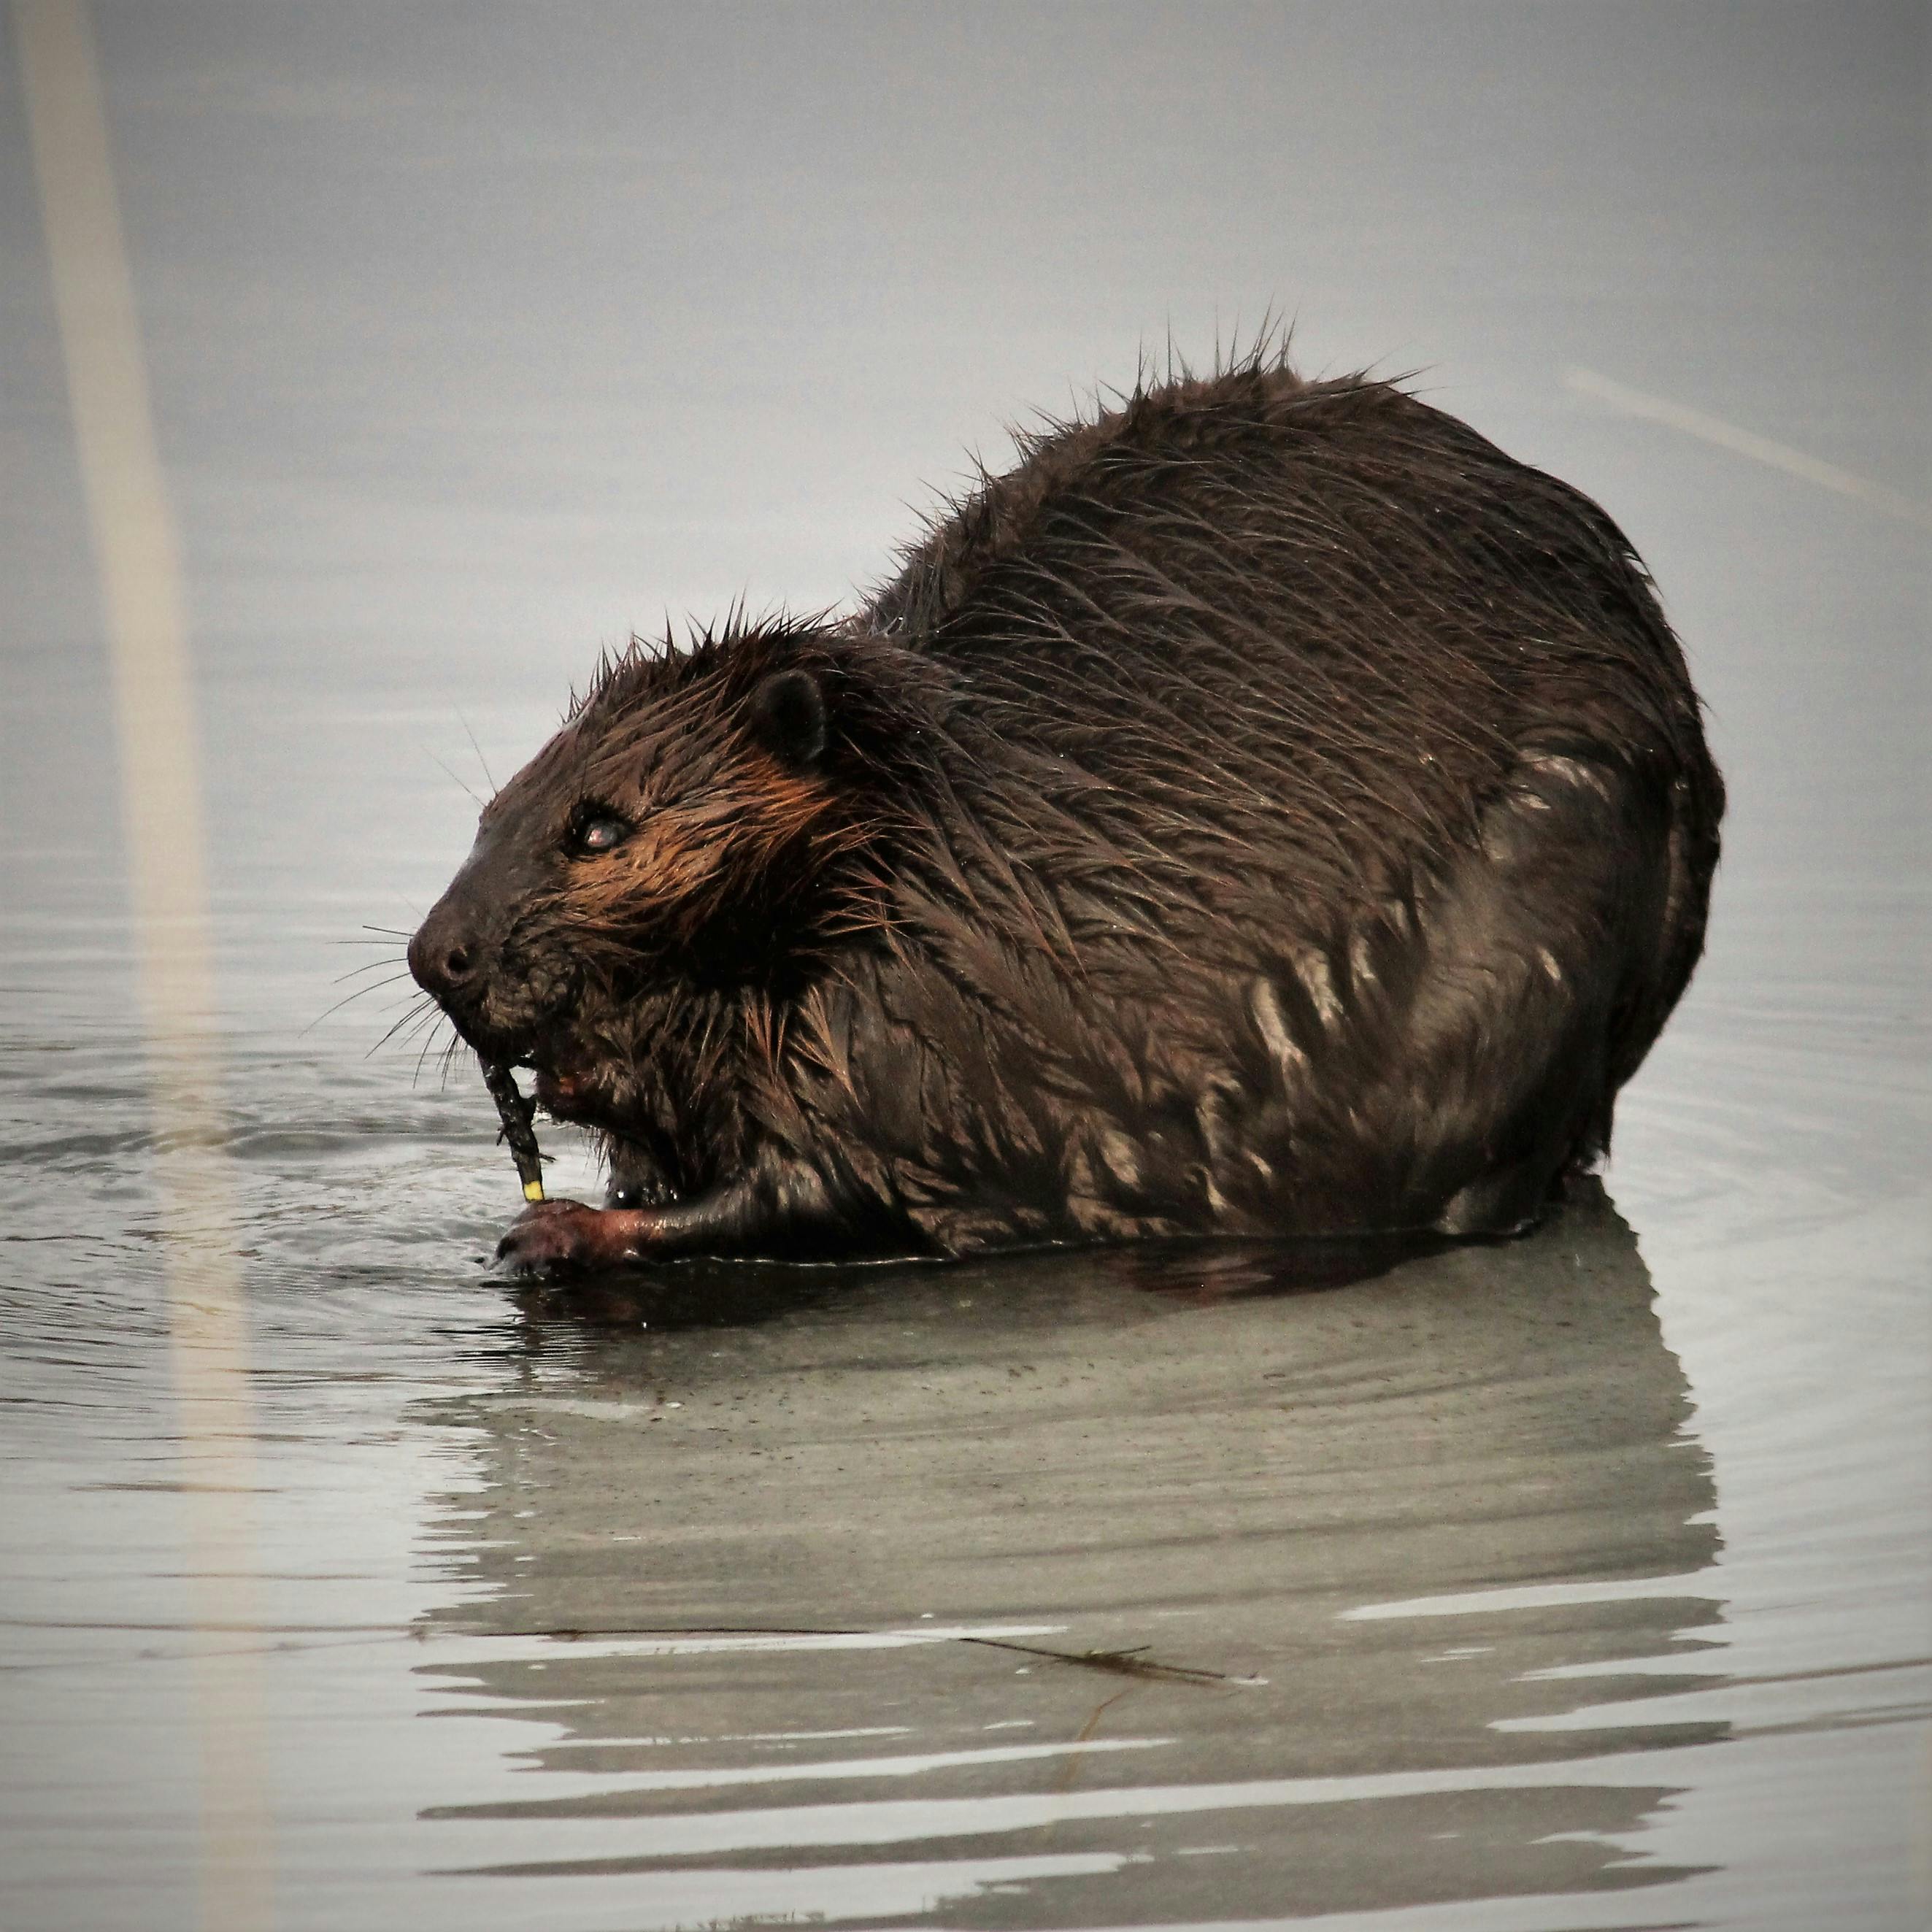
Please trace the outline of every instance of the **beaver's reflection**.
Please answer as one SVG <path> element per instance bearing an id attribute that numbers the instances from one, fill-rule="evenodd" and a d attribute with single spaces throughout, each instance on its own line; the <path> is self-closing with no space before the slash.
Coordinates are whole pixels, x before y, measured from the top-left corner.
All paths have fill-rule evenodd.
<path id="1" fill-rule="evenodd" d="M 1242 1294 L 1308 1292 L 1376 1278 L 1402 1265 L 1450 1251 L 1459 1244 L 1442 1238 L 1420 1234 L 1309 1238 L 1299 1240 L 1148 1243 L 1116 1248 L 1042 1251 L 956 1264 L 929 1263 L 790 1266 L 697 1257 L 655 1268 L 620 1271 L 560 1282 L 518 1282 L 508 1291 L 523 1319 L 522 1340 L 532 1352 L 544 1349 L 562 1328 L 652 1329 L 662 1334 L 686 1329 L 736 1328 L 797 1315 L 808 1309 L 868 1300 L 880 1292 L 904 1299 L 908 1282 L 938 1275 L 946 1285 L 989 1279 L 1032 1296 L 1046 1282 L 1059 1294 L 1088 1286 L 1131 1286 L 1204 1300 Z"/>
<path id="2" fill-rule="evenodd" d="M 1694 1642 L 1716 1605 L 1687 1580 L 1714 1556 L 1712 1485 L 1633 1237 L 1593 1186 L 1533 1239 L 1415 1258 L 1336 1294 L 1306 1294 L 1306 1258 L 1255 1248 L 1042 1257 L 961 1268 L 865 1272 L 814 1283 L 806 1304 L 729 1328 L 639 1303 L 643 1331 L 586 1333 L 531 1305 L 569 1363 L 487 1406 L 484 1506 L 466 1495 L 458 1569 L 491 1590 L 437 1620 L 441 1630 L 500 1633 L 505 1656 L 454 1674 L 568 1730 L 533 1761 L 598 1778 L 490 1810 L 493 1866 L 624 1872 L 640 1913 L 661 1881 L 668 1924 L 690 1896 L 688 1864 L 800 1868 L 798 1911 L 827 1912 L 841 1870 L 906 1862 L 955 1873 L 946 1922 L 1025 1924 L 1313 1910 L 1641 1882 L 1622 1845 L 1663 1792 L 1532 1767 L 1714 1732 L 1701 1724 L 1570 1728 L 1563 1714 L 1655 1690 L 1643 1664 Z M 889 1642 L 645 1642 L 624 1633 L 899 1630 Z M 1062 1875 L 980 1893 L 973 1874 L 1047 1852 L 1081 1856 Z M 1000 1628 L 997 1645 L 938 1637 L 957 1626 Z"/>

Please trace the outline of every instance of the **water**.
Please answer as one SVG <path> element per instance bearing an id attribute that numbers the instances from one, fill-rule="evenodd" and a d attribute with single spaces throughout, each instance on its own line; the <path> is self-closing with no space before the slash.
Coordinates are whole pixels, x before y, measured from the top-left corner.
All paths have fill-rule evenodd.
<path id="1" fill-rule="evenodd" d="M 1 539 L 23 591 L 0 662 L 0 1918 L 8 1927 L 1096 1928 L 1312 1920 L 1376 1932 L 1918 1924 L 1932 1911 L 1932 1190 L 1926 1180 L 1925 574 L 1922 530 L 1734 452 L 1612 417 L 1562 385 L 1573 364 L 1720 415 L 1923 504 L 1923 412 L 1907 402 L 1922 312 L 1923 22 L 1470 10 L 1455 46 L 1420 44 L 1418 16 L 1131 16 L 1165 51 L 1002 16 L 1005 51 L 865 13 L 811 31 L 586 15 L 538 46 L 514 15 L 442 38 L 347 10 L 108 10 L 101 46 L 166 455 L 188 561 L 218 998 L 190 1077 L 218 1096 L 218 1186 L 184 1199 L 170 1178 L 202 1174 L 195 1149 L 157 1144 L 108 685 L 24 147 L 0 154 L 9 474 L 35 484 Z M 1711 951 L 1684 1008 L 1627 1097 L 1603 1189 L 1526 1241 L 1415 1260 L 1338 1285 L 1264 1246 L 843 1272 L 700 1268 L 574 1295 L 506 1286 L 482 1265 L 516 1185 L 471 1070 L 378 1043 L 403 988 L 319 1019 L 398 946 L 466 846 L 478 789 L 535 748 L 596 646 L 744 586 L 806 604 L 869 573 L 907 526 L 895 499 L 1064 379 L 1120 373 L 1137 332 L 1212 337 L 1214 301 L 1303 306 L 1308 360 L 1438 360 L 1436 397 L 1603 497 L 1645 549 L 1688 643 L 1733 788 Z M 1142 212 L 1144 260 L 1058 176 L 997 221 L 938 200 L 913 224 L 853 96 L 941 184 L 982 134 L 1027 173 L 1035 151 L 1088 153 Z M 184 1227 L 242 1282 L 241 1372 L 212 1304 L 170 1304 L 162 1268 Z M 1204 134 L 1143 77 L 1132 138 L 1065 76 L 1160 71 L 1226 109 Z M 1304 218 L 1216 146 L 1268 134 L 1309 184 Z M 782 313 L 790 354 L 748 400 L 736 380 Z"/>

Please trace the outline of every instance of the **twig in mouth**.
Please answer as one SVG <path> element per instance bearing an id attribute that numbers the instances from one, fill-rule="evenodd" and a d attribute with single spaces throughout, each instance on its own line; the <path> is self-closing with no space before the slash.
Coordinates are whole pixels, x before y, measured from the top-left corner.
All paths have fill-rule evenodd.
<path id="1" fill-rule="evenodd" d="M 509 1066 L 486 1064 L 483 1069 L 485 1083 L 494 1101 L 502 1125 L 501 1137 L 509 1146 L 526 1202 L 538 1202 L 545 1198 L 542 1174 L 542 1158 L 532 1124 L 535 1102 L 522 1094 Z"/>

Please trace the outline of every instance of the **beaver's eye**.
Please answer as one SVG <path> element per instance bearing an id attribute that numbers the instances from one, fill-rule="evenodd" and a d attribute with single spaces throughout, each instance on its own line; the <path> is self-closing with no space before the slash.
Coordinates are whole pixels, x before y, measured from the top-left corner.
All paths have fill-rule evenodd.
<path id="1" fill-rule="evenodd" d="M 577 855 L 591 856 L 612 851 L 628 836 L 632 828 L 621 820 L 601 812 L 589 812 L 580 814 L 573 821 L 568 842 L 569 850 Z"/>

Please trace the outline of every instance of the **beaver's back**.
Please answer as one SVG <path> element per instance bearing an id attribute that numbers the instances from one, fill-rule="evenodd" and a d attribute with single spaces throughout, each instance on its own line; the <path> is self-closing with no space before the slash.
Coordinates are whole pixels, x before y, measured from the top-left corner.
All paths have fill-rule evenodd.
<path id="1" fill-rule="evenodd" d="M 1098 421 L 1028 438 L 1020 466 L 956 506 L 868 610 L 866 622 L 947 662 L 992 738 L 1064 761 L 1078 778 L 1054 799 L 1126 846 L 1155 848 L 1206 878 L 1289 872 L 1283 887 L 1343 900 L 1378 891 L 1464 842 L 1528 743 L 1553 737 L 1651 749 L 1678 770 L 1706 766 L 1695 700 L 1681 656 L 1625 539 L 1588 500 L 1394 388 L 1358 379 L 1308 385 L 1280 366 L 1255 364 L 1137 394 Z"/>

